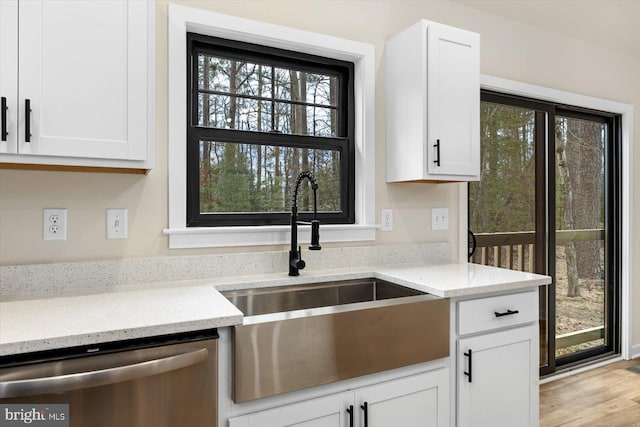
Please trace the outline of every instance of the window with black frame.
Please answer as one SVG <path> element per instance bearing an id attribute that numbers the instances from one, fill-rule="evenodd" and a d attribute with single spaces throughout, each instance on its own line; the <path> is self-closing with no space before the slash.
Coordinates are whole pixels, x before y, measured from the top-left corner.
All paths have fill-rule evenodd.
<path id="1" fill-rule="evenodd" d="M 354 223 L 354 197 L 355 179 L 353 63 L 252 44 L 193 34 L 187 34 L 189 76 L 188 89 L 187 170 L 187 227 L 274 225 L 289 223 L 291 197 L 298 173 L 307 170 L 314 174 L 318 182 L 318 219 L 323 223 Z M 313 201 L 310 189 L 304 187 L 297 200 L 301 219 L 309 219 Z"/>

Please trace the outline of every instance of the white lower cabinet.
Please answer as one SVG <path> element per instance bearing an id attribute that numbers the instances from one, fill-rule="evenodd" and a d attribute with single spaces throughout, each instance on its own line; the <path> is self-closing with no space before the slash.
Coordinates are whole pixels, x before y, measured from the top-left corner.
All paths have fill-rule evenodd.
<path id="1" fill-rule="evenodd" d="M 353 392 L 343 392 L 274 408 L 230 419 L 228 427 L 282 427 L 286 426 L 305 427 L 349 427 L 347 410 L 353 403 Z"/>
<path id="2" fill-rule="evenodd" d="M 388 427 L 392 426 L 413 427 L 444 427 L 449 425 L 449 389 L 448 385 L 449 377 L 449 370 L 444 368 L 438 370 L 362 388 L 355 391 L 355 400 L 356 406 L 359 410 L 355 426 L 374 427 Z M 366 407 L 366 421 L 364 420 Z"/>
<path id="3" fill-rule="evenodd" d="M 457 426 L 462 427 L 537 427 L 539 422 L 539 372 L 539 335 L 537 319 L 537 292 L 528 292 L 458 302 L 458 334 L 456 346 L 457 384 Z M 475 327 L 465 327 L 465 321 L 473 319 Z M 474 330 L 474 334 L 464 335 L 461 331 Z M 485 325 L 486 329 L 481 331 L 480 325 Z"/>
<path id="4" fill-rule="evenodd" d="M 412 427 L 445 427 L 449 425 L 449 371 L 446 367 L 392 380 L 369 386 L 261 411 L 229 419 L 229 427 L 283 427 L 287 426 L 304 427 L 385 427 L 393 426 Z"/>

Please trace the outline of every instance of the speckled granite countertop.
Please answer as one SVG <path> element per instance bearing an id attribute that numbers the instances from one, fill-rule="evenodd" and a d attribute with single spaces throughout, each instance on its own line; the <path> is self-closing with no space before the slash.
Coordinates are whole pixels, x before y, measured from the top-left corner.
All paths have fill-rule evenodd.
<path id="1" fill-rule="evenodd" d="M 145 289 L 136 288 L 105 291 L 82 295 L 66 295 L 24 299 L 14 298 L 0 302 L 0 356 L 165 334 L 236 325 L 242 323 L 242 314 L 217 291 L 222 290 L 287 285 L 291 284 L 374 277 L 410 287 L 442 297 L 459 297 L 529 288 L 550 283 L 550 277 L 471 264 L 421 264 L 348 268 L 317 271 L 304 271 L 301 276 L 293 278 L 280 273 L 252 276 L 235 276 L 151 285 Z"/>

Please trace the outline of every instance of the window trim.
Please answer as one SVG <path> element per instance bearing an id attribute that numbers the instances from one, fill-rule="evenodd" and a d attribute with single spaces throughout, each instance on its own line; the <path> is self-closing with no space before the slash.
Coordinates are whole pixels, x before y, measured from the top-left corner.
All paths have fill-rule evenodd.
<path id="1" fill-rule="evenodd" d="M 353 63 L 334 59 L 214 37 L 188 32 L 187 37 L 187 62 L 191 75 L 186 88 L 187 94 L 187 227 L 256 226 L 289 224 L 290 214 L 286 209 L 281 212 L 204 213 L 200 211 L 200 193 L 199 180 L 200 162 L 197 141 L 214 141 L 260 145 L 328 150 L 340 152 L 340 212 L 318 212 L 317 217 L 323 224 L 354 224 L 355 148 L 353 142 L 354 120 L 353 78 L 354 70 Z M 265 63 L 270 65 L 301 70 L 339 77 L 336 109 L 338 119 L 336 136 L 320 136 L 288 134 L 197 126 L 196 100 L 198 96 L 196 58 L 199 54 L 224 57 L 233 57 L 238 60 Z M 302 221 L 311 221 L 313 215 L 301 212 L 299 216 Z"/>
<path id="2" fill-rule="evenodd" d="M 354 63 L 354 82 L 355 126 L 354 139 L 355 161 L 355 224 L 324 224 L 321 228 L 322 242 L 373 241 L 378 227 L 375 223 L 375 53 L 373 45 L 192 8 L 168 4 L 168 115 L 169 227 L 162 232 L 169 236 L 169 248 L 178 248 L 249 246 L 285 244 L 289 242 L 289 227 L 285 225 L 271 226 L 199 227 L 186 227 L 186 133 L 187 101 L 185 87 L 187 79 L 185 63 L 187 45 L 186 40 L 187 32 L 258 44 L 352 62 Z M 303 230 L 300 234 L 304 238 L 308 234 Z"/>

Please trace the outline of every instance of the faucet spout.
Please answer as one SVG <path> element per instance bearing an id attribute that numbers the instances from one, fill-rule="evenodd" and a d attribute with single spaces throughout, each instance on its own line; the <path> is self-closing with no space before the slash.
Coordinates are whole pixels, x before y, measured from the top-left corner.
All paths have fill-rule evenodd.
<path id="1" fill-rule="evenodd" d="M 289 276 L 299 276 L 299 271 L 305 267 L 305 263 L 302 259 L 301 254 L 301 249 L 298 245 L 297 238 L 297 224 L 309 224 L 298 221 L 297 202 L 299 188 L 303 180 L 306 179 L 310 182 L 313 193 L 313 219 L 311 222 L 311 243 L 309 247 L 310 250 L 320 250 L 319 237 L 319 227 L 320 223 L 317 219 L 317 193 L 318 185 L 314 176 L 308 171 L 301 172 L 296 181 L 295 189 L 292 197 L 291 214 L 291 245 L 289 253 Z"/>

